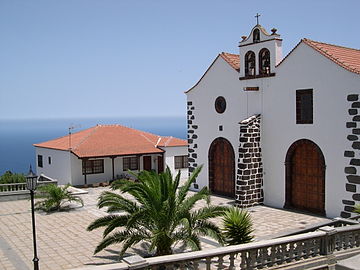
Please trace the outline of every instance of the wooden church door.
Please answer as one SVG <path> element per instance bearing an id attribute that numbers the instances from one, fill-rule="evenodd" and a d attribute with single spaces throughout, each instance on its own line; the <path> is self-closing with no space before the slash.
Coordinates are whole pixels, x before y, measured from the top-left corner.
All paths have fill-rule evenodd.
<path id="1" fill-rule="evenodd" d="M 223 138 L 216 138 L 210 146 L 208 160 L 209 171 L 209 188 L 213 194 L 221 195 L 230 197 L 234 197 L 235 191 L 235 168 L 234 151 L 230 142 Z"/>
<path id="2" fill-rule="evenodd" d="M 325 213 L 325 163 L 323 155 L 319 147 L 314 143 L 308 140 L 301 140 L 294 143 L 289 149 L 286 162 L 286 206 L 292 207 L 294 208 L 324 215 Z"/>

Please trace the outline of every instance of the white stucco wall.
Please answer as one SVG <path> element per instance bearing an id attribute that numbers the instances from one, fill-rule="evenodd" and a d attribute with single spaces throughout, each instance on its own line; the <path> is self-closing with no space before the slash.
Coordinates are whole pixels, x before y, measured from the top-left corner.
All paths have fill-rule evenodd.
<path id="1" fill-rule="evenodd" d="M 35 147 L 36 171 L 37 175 L 43 174 L 57 180 L 59 185 L 68 184 L 66 183 L 71 183 L 71 174 L 70 153 L 67 151 L 57 150 L 39 147 Z M 43 155 L 43 166 L 42 168 L 38 166 L 38 155 Z M 47 158 L 51 157 L 51 163 L 50 165 Z"/>
<path id="2" fill-rule="evenodd" d="M 91 184 L 108 181 L 112 180 L 112 162 L 111 158 L 98 158 L 104 160 L 104 173 L 94 174 L 87 174 L 87 184 Z M 84 176 L 82 173 L 82 160 L 72 154 L 71 160 L 72 164 L 72 179 L 73 185 L 84 185 L 85 181 Z M 123 157 L 116 157 L 114 160 L 114 174 L 116 178 L 122 174 L 127 173 L 127 170 L 123 171 Z M 152 163 L 152 169 L 157 170 L 157 154 L 150 154 L 152 160 L 151 165 Z M 143 157 L 140 157 L 140 171 L 143 170 Z"/>
<path id="3" fill-rule="evenodd" d="M 360 76 L 345 70 L 302 42 L 293 53 L 276 69 L 276 77 L 264 91 L 264 100 L 262 128 L 262 143 L 264 170 L 264 181 L 265 203 L 272 206 L 283 207 L 285 200 L 285 160 L 286 154 L 291 144 L 300 139 L 308 139 L 316 143 L 322 151 L 325 158 L 326 167 L 325 186 L 325 209 L 327 216 L 332 217 L 339 216 L 343 206 L 342 199 L 350 199 L 350 194 L 345 191 L 346 176 L 343 168 L 348 165 L 349 159 L 344 158 L 344 150 L 351 150 L 351 144 L 346 138 L 349 133 L 345 126 L 347 121 L 352 121 L 348 113 L 349 103 L 346 95 L 360 92 Z M 313 124 L 296 124 L 296 92 L 300 89 L 313 89 Z"/>
<path id="4" fill-rule="evenodd" d="M 175 168 L 175 156 L 187 156 L 188 154 L 187 146 L 176 146 L 174 147 L 161 147 L 161 149 L 165 150 L 164 157 L 165 164 L 164 169 L 165 169 L 167 165 L 170 169 L 170 170 L 174 177 L 178 172 L 180 170 L 176 169 Z M 182 168 L 184 169 L 180 169 L 181 175 L 181 179 L 184 179 L 188 177 L 188 169 L 186 168 Z"/>
<path id="5" fill-rule="evenodd" d="M 110 180 L 112 179 L 112 162 L 110 158 L 95 158 L 89 160 L 103 159 L 104 161 L 104 173 L 94 174 L 87 174 L 87 184 L 91 184 L 109 181 Z M 84 185 L 85 183 L 84 176 L 82 173 L 82 160 L 73 155 L 72 162 L 73 167 L 72 172 L 73 185 Z"/>
<path id="6" fill-rule="evenodd" d="M 230 66 L 226 61 L 219 57 L 198 84 L 197 86 L 187 93 L 187 100 L 193 102 L 195 119 L 192 123 L 198 125 L 196 132 L 198 138 L 196 141 L 197 149 L 194 149 L 197 155 L 197 162 L 198 166 L 203 165 L 202 171 L 196 181 L 200 189 L 205 186 L 208 186 L 208 154 L 211 143 L 218 137 L 222 137 L 228 140 L 232 145 L 234 151 L 235 171 L 237 166 L 240 127 L 239 122 L 256 113 L 260 113 L 261 103 L 260 101 L 261 93 L 257 92 L 244 92 L 239 81 L 239 73 Z M 226 110 L 221 114 L 217 113 L 215 109 L 215 101 L 218 96 L 223 96 L 226 101 Z M 219 131 L 219 125 L 223 125 L 223 131 Z"/>
<path id="7" fill-rule="evenodd" d="M 351 121 L 348 111 L 350 104 L 347 100 L 347 94 L 360 94 L 360 76 L 344 69 L 305 44 L 301 43 L 280 66 L 273 70 L 277 75 L 273 77 L 239 81 L 239 74 L 221 58 L 217 60 L 200 82 L 187 95 L 187 99 L 192 102 L 195 117 L 193 124 L 199 125 L 196 131 L 198 136 L 196 153 L 198 165 L 204 164 L 204 168 L 197 181 L 200 187 L 208 185 L 208 151 L 212 141 L 218 137 L 223 137 L 230 141 L 233 146 L 235 154 L 235 162 L 238 158 L 239 136 L 239 127 L 238 122 L 254 114 L 261 113 L 261 142 L 263 155 L 265 204 L 276 207 L 283 207 L 285 202 L 285 160 L 286 154 L 291 144 L 300 139 L 309 139 L 318 145 L 322 151 L 325 158 L 326 167 L 325 186 L 325 210 L 328 217 L 338 217 L 344 206 L 342 200 L 351 200 L 351 193 L 345 191 L 346 177 L 343 169 L 349 165 L 349 159 L 344 157 L 344 150 L 351 150 L 351 143 L 346 137 L 351 131 L 345 127 L 347 121 Z M 313 89 L 313 124 L 296 124 L 296 91 L 302 89 Z M 219 114 L 214 110 L 214 102 L 217 96 L 224 96 L 227 102 L 226 112 Z M 259 92 L 244 92 L 243 87 L 260 87 Z M 219 131 L 218 125 L 223 125 L 223 131 Z"/>

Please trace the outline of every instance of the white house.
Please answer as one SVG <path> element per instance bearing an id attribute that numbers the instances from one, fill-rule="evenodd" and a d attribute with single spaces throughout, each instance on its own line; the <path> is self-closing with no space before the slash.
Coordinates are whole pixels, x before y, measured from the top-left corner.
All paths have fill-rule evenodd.
<path id="1" fill-rule="evenodd" d="M 147 132 L 137 130 L 119 125 L 97 125 L 97 126 L 56 139 L 41 143 L 35 144 L 37 165 L 36 170 L 38 175 L 43 174 L 57 180 L 59 184 L 68 184 L 78 186 L 102 182 L 116 179 L 125 175 L 126 176 L 128 171 L 153 170 L 157 172 L 162 172 L 167 165 L 174 175 L 180 170 L 183 178 L 187 176 L 188 172 L 187 165 L 187 142 L 178 138 L 158 136 Z"/>
<path id="2" fill-rule="evenodd" d="M 347 48 L 314 41 L 303 38 L 286 57 L 282 58 L 282 40 L 274 28 L 269 35 L 261 25 L 256 25 L 251 31 L 248 37 L 244 36 L 239 44 L 240 51 L 238 55 L 226 53 L 219 54 L 200 80 L 187 92 L 189 161 L 189 172 L 203 163 L 204 167 L 194 186 L 195 190 L 207 185 L 216 194 L 234 197 L 239 205 L 246 207 L 261 203 L 276 207 L 294 208 L 332 217 L 338 216 L 351 217 L 354 204 L 360 203 L 360 142 L 359 138 L 360 132 L 360 50 Z"/>

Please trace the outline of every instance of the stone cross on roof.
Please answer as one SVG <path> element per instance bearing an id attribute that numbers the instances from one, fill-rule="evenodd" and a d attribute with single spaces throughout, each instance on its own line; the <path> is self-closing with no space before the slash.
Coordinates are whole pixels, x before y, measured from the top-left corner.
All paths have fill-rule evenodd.
<path id="1" fill-rule="evenodd" d="M 258 26 L 259 24 L 259 17 L 262 15 L 257 13 L 255 17 L 256 17 L 257 23 Z"/>

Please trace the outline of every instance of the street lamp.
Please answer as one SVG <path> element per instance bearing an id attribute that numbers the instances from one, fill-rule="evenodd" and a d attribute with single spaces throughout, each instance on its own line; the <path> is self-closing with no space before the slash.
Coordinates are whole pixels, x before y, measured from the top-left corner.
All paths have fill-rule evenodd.
<path id="1" fill-rule="evenodd" d="M 37 256 L 36 236 L 35 221 L 34 202 L 34 193 L 36 189 L 37 185 L 37 180 L 38 176 L 37 175 L 33 173 L 31 165 L 30 166 L 29 172 L 26 178 L 26 186 L 27 188 L 30 192 L 31 200 L 32 220 L 33 239 L 34 253 L 33 264 L 34 262 L 34 270 L 39 270 L 39 260 Z"/>

